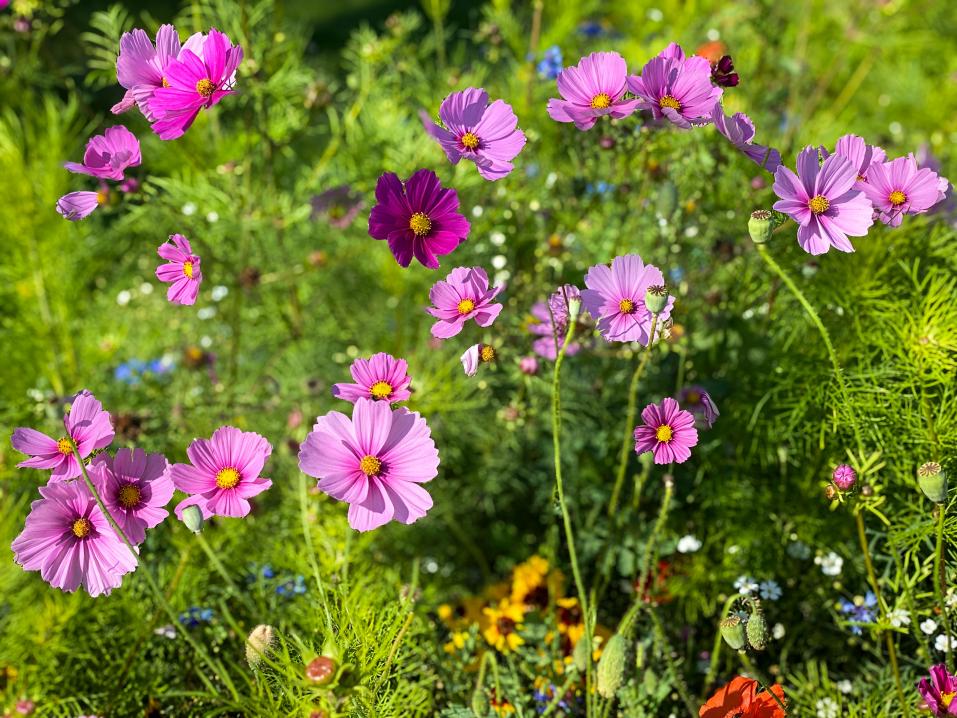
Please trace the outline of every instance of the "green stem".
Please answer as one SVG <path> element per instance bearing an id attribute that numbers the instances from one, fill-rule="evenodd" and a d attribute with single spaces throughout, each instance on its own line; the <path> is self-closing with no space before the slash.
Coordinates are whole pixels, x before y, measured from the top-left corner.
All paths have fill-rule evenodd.
<path id="1" fill-rule="evenodd" d="M 231 680 L 225 670 L 214 662 L 207 652 L 195 639 L 180 621 L 176 613 L 167 600 L 151 572 L 144 566 L 140 566 L 140 574 L 146 577 L 149 586 L 157 602 L 164 610 L 175 628 L 207 666 L 212 670 L 214 675 L 219 675 L 224 681 L 230 690 L 234 700 L 238 700 L 238 694 Z M 73 444 L 73 454 L 81 469 L 83 479 L 98 507 L 116 534 L 139 563 L 139 555 L 135 547 L 130 541 L 107 508 L 89 474 L 76 445 Z M 211 692 L 217 690 L 212 684 L 204 672 L 199 672 L 199 677 Z"/>
<path id="2" fill-rule="evenodd" d="M 785 714 L 787 714 L 787 707 L 782 701 L 769 687 L 771 682 L 766 680 L 766 678 L 755 666 L 745 651 L 740 651 L 741 660 L 748 672 L 754 675 L 759 684 L 760 688 L 768 692 Z"/>
<path id="3" fill-rule="evenodd" d="M 255 606 L 245 593 L 241 591 L 232 578 L 229 572 L 223 564 L 202 533 L 197 533 L 196 538 L 214 568 L 229 588 L 230 592 L 241 600 L 250 608 L 255 610 Z"/>
<path id="4" fill-rule="evenodd" d="M 724 642 L 719 628 L 716 632 L 713 648 L 710 658 L 709 667 L 704 683 L 703 690 L 707 691 L 714 681 L 717 674 L 719 657 Z M 732 594 L 725 602 L 719 615 L 719 623 L 727 616 L 732 606 L 739 598 L 739 594 Z"/>
<path id="5" fill-rule="evenodd" d="M 680 670 L 674 664 L 671 654 L 670 644 L 660 620 L 655 611 L 649 607 L 648 613 L 653 625 L 655 639 L 659 644 L 662 654 L 671 674 L 672 682 L 681 699 L 692 718 L 699 718 L 698 708 L 692 700 Z"/>
<path id="6" fill-rule="evenodd" d="M 584 638 L 588 657 L 592 655 L 592 619 L 589 609 L 588 597 L 580 571 L 571 518 L 565 498 L 562 474 L 561 449 L 560 373 L 562 364 L 576 327 L 578 313 L 570 312 L 568 327 L 564 341 L 556 357 L 553 374 L 552 391 L 552 419 L 553 451 L 557 497 L 560 506 L 574 580 L 585 623 L 585 631 Z M 589 658 L 586 673 L 586 696 L 591 696 L 592 674 L 592 662 Z"/>
<path id="7" fill-rule="evenodd" d="M 309 480 L 304 474 L 300 482 L 300 507 L 301 521 L 307 553 L 320 596 L 320 602 L 325 613 L 327 632 L 327 637 L 331 637 L 333 633 L 333 622 L 328 603 L 328 599 L 321 576 L 321 574 L 313 545 L 311 528 L 308 518 L 308 498 L 306 485 Z"/>
<path id="8" fill-rule="evenodd" d="M 946 571 L 944 555 L 944 534 L 946 510 L 944 503 L 937 504 L 938 514 L 936 544 L 934 560 L 934 586 L 936 598 L 944 620 L 945 634 L 949 642 L 951 636 L 949 616 L 946 603 Z"/>
<path id="9" fill-rule="evenodd" d="M 639 585 L 636 591 L 635 601 L 623 618 L 617 631 L 627 638 L 631 636 L 632 631 L 636 617 L 642 606 L 643 597 L 658 537 L 665 523 L 669 510 L 674 488 L 673 480 L 669 477 L 665 480 L 663 496 L 657 519 L 647 542 L 640 567 Z"/>
<path id="10" fill-rule="evenodd" d="M 626 419 L 624 436 L 619 455 L 619 460 L 614 487 L 608 506 L 608 516 L 613 517 L 616 512 L 629 458 L 633 448 L 633 438 L 637 399 L 637 386 L 650 357 L 653 345 L 658 315 L 653 313 L 649 337 L 649 341 L 632 375 L 628 392 L 628 407 L 626 413 Z"/>

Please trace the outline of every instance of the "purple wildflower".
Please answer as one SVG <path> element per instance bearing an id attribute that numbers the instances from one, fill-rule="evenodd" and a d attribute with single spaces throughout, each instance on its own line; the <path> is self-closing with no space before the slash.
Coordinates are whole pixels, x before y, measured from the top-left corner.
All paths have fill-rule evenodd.
<path id="1" fill-rule="evenodd" d="M 409 388 L 412 379 L 408 374 L 408 365 L 405 359 L 397 359 L 386 353 L 376 353 L 368 359 L 357 358 L 350 367 L 350 372 L 355 383 L 338 383 L 333 386 L 332 393 L 337 398 L 355 403 L 362 397 L 394 403 L 408 400 L 411 395 Z"/>
<path id="2" fill-rule="evenodd" d="M 638 254 L 615 257 L 610 266 L 596 265 L 591 267 L 585 277 L 586 290 L 581 295 L 583 305 L 596 321 L 599 330 L 606 341 L 630 342 L 637 341 L 647 346 L 653 340 L 650 336 L 652 317 L 644 302 L 646 293 L 651 286 L 664 286 L 664 279 L 660 270 L 652 265 L 645 265 Z M 658 329 L 670 317 L 675 297 L 669 296 L 666 306 L 658 316 Z"/>
<path id="3" fill-rule="evenodd" d="M 485 270 L 480 267 L 456 267 L 446 278 L 435 283 L 430 291 L 430 299 L 433 305 L 426 311 L 438 320 L 433 325 L 431 329 L 432 336 L 444 340 L 455 336 L 460 333 L 466 321 L 473 318 L 480 327 L 488 327 L 495 321 L 502 309 L 502 305 L 492 301 L 501 291 L 502 287 L 489 287 L 489 281 Z"/>
<path id="4" fill-rule="evenodd" d="M 696 55 L 681 60 L 683 53 L 678 46 L 672 53 L 670 45 L 662 54 L 650 60 L 643 68 L 640 76 L 628 76 L 628 88 L 641 100 L 637 108 L 651 111 L 654 119 L 666 118 L 680 128 L 689 129 L 693 123 L 702 124 L 710 121 L 713 108 L 723 93 L 722 88 L 711 84 L 711 68 L 707 59 Z"/>
<path id="5" fill-rule="evenodd" d="M 690 449 L 698 444 L 698 433 L 694 426 L 694 417 L 690 412 L 680 409 L 678 402 L 671 398 L 666 398 L 659 404 L 649 404 L 642 412 L 643 425 L 637 426 L 634 431 L 636 453 L 641 454 L 650 451 L 654 452 L 654 464 L 684 463 L 691 455 Z"/>
<path id="6" fill-rule="evenodd" d="M 573 122 L 579 130 L 589 130 L 601 116 L 605 116 L 620 119 L 632 114 L 638 105 L 638 100 L 625 98 L 627 71 L 625 60 L 616 52 L 597 52 L 581 59 L 578 65 L 565 68 L 557 77 L 557 86 L 562 99 L 549 99 L 547 109 L 550 117 L 557 122 Z"/>
<path id="7" fill-rule="evenodd" d="M 939 176 L 929 168 L 919 169 L 913 154 L 890 161 L 871 165 L 867 171 L 867 181 L 861 184 L 861 189 L 872 204 L 881 222 L 892 227 L 900 226 L 904 214 L 915 215 L 925 213 L 942 199 L 941 185 Z"/>
<path id="8" fill-rule="evenodd" d="M 773 174 L 781 164 L 781 156 L 778 150 L 768 147 L 753 143 L 755 128 L 750 118 L 745 113 L 736 113 L 730 117 L 726 116 L 720 103 L 715 103 L 712 113 L 712 120 L 717 130 L 735 146 L 740 151 L 759 166 L 767 170 Z"/>

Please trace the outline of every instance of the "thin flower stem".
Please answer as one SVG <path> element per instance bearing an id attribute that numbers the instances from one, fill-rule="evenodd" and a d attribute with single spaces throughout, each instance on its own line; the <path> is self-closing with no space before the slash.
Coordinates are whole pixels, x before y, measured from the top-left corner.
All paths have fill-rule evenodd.
<path id="1" fill-rule="evenodd" d="M 201 547 L 206 554 L 215 570 L 225 582 L 229 588 L 231 593 L 235 595 L 249 607 L 255 611 L 255 606 L 246 594 L 242 592 L 232 578 L 230 574 L 206 539 L 202 533 L 197 533 L 195 536 Z"/>
<path id="2" fill-rule="evenodd" d="M 553 450 L 557 498 L 560 506 L 573 575 L 585 624 L 584 638 L 588 656 L 592 656 L 592 632 L 593 618 L 590 613 L 588 598 L 580 571 L 571 518 L 565 498 L 562 474 L 561 451 L 560 370 L 568 347 L 575 331 L 577 320 L 577 314 L 570 312 L 567 331 L 564 341 L 556 358 L 553 374 L 552 391 L 552 418 Z M 590 696 L 592 683 L 592 661 L 588 660 L 586 674 L 586 696 Z"/>
<path id="3" fill-rule="evenodd" d="M 211 657 L 180 622 L 177 615 L 165 597 L 156 580 L 145 566 L 140 566 L 140 573 L 146 577 L 149 586 L 157 602 L 167 614 L 175 628 L 207 666 L 217 675 L 221 677 L 231 692 L 234 700 L 238 700 L 238 693 L 227 673 Z M 80 467 L 84 482 L 91 493 L 98 507 L 116 534 L 139 562 L 139 554 L 107 508 L 89 474 L 76 445 L 73 444 L 73 454 Z M 210 690 L 216 693 L 216 689 L 204 672 L 199 672 L 199 677 Z"/>
<path id="4" fill-rule="evenodd" d="M 308 479 L 304 474 L 300 482 L 300 507 L 301 521 L 307 553 L 320 596 L 320 602 L 323 608 L 326 620 L 327 636 L 331 636 L 333 632 L 333 622 L 328 602 L 328 598 L 323 583 L 312 540 L 312 534 L 308 516 L 308 497 L 306 487 Z"/>
<path id="5" fill-rule="evenodd" d="M 651 354 L 653 345 L 658 315 L 653 313 L 649 337 L 649 341 L 632 375 L 628 392 L 628 407 L 626 413 L 626 421 L 623 441 L 619 455 L 619 460 L 614 487 L 608 506 L 608 516 L 613 517 L 616 512 L 631 452 L 633 448 L 633 434 L 634 430 L 637 400 L 637 387 Z"/>
<path id="6" fill-rule="evenodd" d="M 936 598 L 943 617 L 945 634 L 949 643 L 951 634 L 949 616 L 945 598 L 946 594 L 946 569 L 944 553 L 944 534 L 946 511 L 946 505 L 942 503 L 937 505 L 938 513 L 936 544 L 934 563 L 934 586 Z"/>
<path id="7" fill-rule="evenodd" d="M 692 700 L 680 670 L 674 666 L 674 661 L 671 657 L 671 647 L 661 622 L 655 611 L 649 605 L 648 614 L 653 626 L 655 639 L 658 643 L 664 658 L 670 670 L 672 681 L 678 694 L 692 718 L 699 718 L 698 708 Z"/>
<path id="8" fill-rule="evenodd" d="M 787 716 L 787 707 L 777 695 L 770 688 L 771 683 L 767 681 L 763 673 L 759 671 L 750 659 L 746 651 L 739 651 L 743 665 L 748 672 L 754 675 L 761 689 L 767 691 L 782 710 Z"/>

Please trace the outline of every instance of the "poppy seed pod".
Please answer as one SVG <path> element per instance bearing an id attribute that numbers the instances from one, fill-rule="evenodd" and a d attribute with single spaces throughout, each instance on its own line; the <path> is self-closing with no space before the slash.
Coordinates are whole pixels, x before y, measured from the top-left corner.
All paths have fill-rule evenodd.
<path id="1" fill-rule="evenodd" d="M 746 633 L 748 642 L 751 647 L 758 651 L 764 650 L 767 644 L 768 634 L 767 625 L 762 611 L 759 607 L 755 607 L 746 625 Z"/>
<path id="2" fill-rule="evenodd" d="M 182 521 L 190 531 L 197 534 L 201 532 L 204 521 L 201 509 L 195 505 L 191 505 L 184 508 L 181 515 Z"/>
<path id="3" fill-rule="evenodd" d="M 320 656 L 315 658 L 306 666 L 305 673 L 308 680 L 317 685 L 325 685 L 329 683 L 334 679 L 337 668 L 336 662 L 331 658 L 327 656 Z"/>
<path id="4" fill-rule="evenodd" d="M 936 503 L 941 504 L 946 502 L 948 487 L 946 475 L 939 463 L 935 462 L 929 462 L 920 466 L 917 471 L 917 477 L 919 486 L 927 498 Z"/>
<path id="5" fill-rule="evenodd" d="M 616 633 L 609 640 L 602 653 L 597 670 L 597 692 L 606 699 L 612 699 L 625 681 L 628 664 L 628 642 L 623 635 Z"/>
<path id="6" fill-rule="evenodd" d="M 646 307 L 652 314 L 659 314 L 664 310 L 667 305 L 668 299 L 668 295 L 667 288 L 663 285 L 652 285 L 647 290 L 644 299 Z"/>
<path id="7" fill-rule="evenodd" d="M 756 244 L 764 244 L 770 239 L 773 228 L 772 212 L 766 210 L 755 210 L 751 215 L 748 224 L 748 230 L 752 241 Z"/>
<path id="8" fill-rule="evenodd" d="M 729 647 L 735 650 L 741 650 L 746 644 L 745 626 L 741 619 L 738 615 L 734 614 L 722 620 L 719 625 L 719 629 L 722 637 Z"/>

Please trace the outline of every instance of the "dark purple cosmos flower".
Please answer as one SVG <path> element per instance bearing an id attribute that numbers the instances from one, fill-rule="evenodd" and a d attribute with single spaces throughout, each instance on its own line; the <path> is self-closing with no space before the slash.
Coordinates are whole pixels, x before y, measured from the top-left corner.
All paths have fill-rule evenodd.
<path id="1" fill-rule="evenodd" d="M 930 678 L 922 678 L 918 683 L 918 690 L 927 709 L 936 717 L 953 716 L 957 715 L 957 701 L 954 700 L 957 695 L 957 676 L 951 675 L 944 664 L 939 664 L 930 668 Z"/>
<path id="2" fill-rule="evenodd" d="M 851 134 L 843 136 L 837 140 L 834 153 L 847 159 L 857 169 L 857 189 L 863 189 L 862 184 L 866 182 L 867 173 L 872 165 L 883 163 L 886 156 L 884 150 L 878 146 L 868 145 L 861 137 Z M 822 156 L 827 157 L 829 152 L 822 150 Z"/>
<path id="3" fill-rule="evenodd" d="M 906 157 L 897 158 L 889 162 L 870 165 L 867 174 L 867 181 L 861 184 L 861 189 L 872 204 L 881 222 L 892 227 L 900 226 L 904 214 L 915 215 L 925 213 L 942 199 L 939 176 L 929 168 L 920 169 L 912 153 Z"/>
<path id="4" fill-rule="evenodd" d="M 166 85 L 156 89 L 148 102 L 148 110 L 154 118 L 152 128 L 162 140 L 176 139 L 186 132 L 202 109 L 212 107 L 224 97 L 234 92 L 235 72 L 243 57 L 242 47 L 234 46 L 226 35 L 213 28 L 203 42 L 201 53 L 186 49 L 181 50 L 178 59 L 169 62 L 165 71 Z"/>
<path id="5" fill-rule="evenodd" d="M 499 99 L 490 104 L 488 94 L 484 89 L 468 88 L 448 95 L 440 106 L 439 116 L 444 127 L 437 124 L 423 111 L 421 117 L 427 133 L 436 139 L 453 165 L 463 158 L 474 162 L 483 178 L 493 181 L 503 178 L 513 170 L 514 166 L 511 161 L 520 153 L 526 142 L 525 134 L 517 127 L 517 119 L 510 105 Z"/>
<path id="6" fill-rule="evenodd" d="M 369 219 L 369 233 L 373 238 L 386 241 L 400 266 L 408 267 L 413 257 L 430 269 L 439 268 L 439 263 L 436 257 L 449 254 L 467 238 L 470 228 L 469 222 L 459 211 L 459 200 L 455 189 L 442 187 L 438 177 L 431 170 L 419 169 L 403 184 L 395 173 L 385 173 L 379 178 L 376 188 L 377 205 L 372 209 Z"/>
<path id="7" fill-rule="evenodd" d="M 444 340 L 458 335 L 468 319 L 474 319 L 481 328 L 491 326 L 503 308 L 501 304 L 493 301 L 503 288 L 499 286 L 490 288 L 488 278 L 484 269 L 480 267 L 457 267 L 443 280 L 437 281 L 430 291 L 430 299 L 433 306 L 427 309 L 428 313 L 437 319 L 431 329 L 432 336 Z"/>
<path id="8" fill-rule="evenodd" d="M 616 52 L 597 52 L 581 59 L 578 65 L 565 68 L 557 77 L 557 86 L 562 99 L 549 99 L 547 107 L 548 113 L 553 120 L 560 122 L 573 122 L 579 130 L 589 130 L 599 118 L 607 115 L 619 120 L 634 112 L 638 104 L 637 100 L 624 98 L 626 87 L 627 67 L 624 59 Z"/>
<path id="9" fill-rule="evenodd" d="M 649 404 L 642 412 L 643 425 L 636 426 L 634 433 L 636 453 L 641 454 L 649 451 L 653 451 L 655 464 L 683 463 L 691 456 L 690 449 L 698 443 L 698 433 L 694 426 L 694 417 L 690 412 L 680 409 L 678 402 L 671 398 L 664 398 L 661 404 Z"/>
<path id="10" fill-rule="evenodd" d="M 650 60 L 643 68 L 640 76 L 629 76 L 627 81 L 629 90 L 639 98 L 638 109 L 650 110 L 655 119 L 665 118 L 683 129 L 710 121 L 712 110 L 724 91 L 711 83 L 711 68 L 707 59 L 699 56 L 684 57 L 679 46 L 672 44 L 660 55 Z"/>
<path id="11" fill-rule="evenodd" d="M 818 164 L 818 150 L 808 145 L 799 155 L 797 161 L 797 174 L 782 164 L 775 172 L 774 192 L 781 199 L 773 205 L 774 209 L 789 215 L 799 224 L 797 239 L 803 249 L 813 255 L 824 254 L 832 247 L 845 252 L 853 252 L 854 248 L 847 236 L 864 236 L 873 222 L 871 203 L 861 191 L 854 189 L 857 178 L 856 168 L 845 158 L 835 154 L 828 157 L 823 164 Z"/>
<path id="12" fill-rule="evenodd" d="M 581 298 L 584 307 L 597 322 L 597 327 L 606 341 L 629 342 L 637 341 L 646 346 L 652 341 L 651 330 L 652 314 L 645 305 L 645 296 L 650 287 L 665 285 L 661 270 L 652 265 L 645 265 L 638 254 L 615 257 L 610 266 L 604 264 L 592 266 L 585 276 L 586 290 L 582 291 Z M 656 334 L 671 315 L 675 297 L 669 296 L 665 307 L 658 315 Z"/>
<path id="13" fill-rule="evenodd" d="M 310 201 L 312 208 L 311 219 L 324 218 L 331 226 L 340 229 L 350 226 L 364 204 L 361 195 L 348 185 L 340 185 L 325 191 L 313 197 Z"/>
<path id="14" fill-rule="evenodd" d="M 753 143 L 755 128 L 750 118 L 745 113 L 736 113 L 731 117 L 726 116 L 720 103 L 715 103 L 712 113 L 712 120 L 717 130 L 725 137 L 740 151 L 759 166 L 773 173 L 781 163 L 781 156 L 778 150 L 768 147 Z"/>
<path id="15" fill-rule="evenodd" d="M 104 134 L 92 137 L 87 144 L 82 163 L 68 162 L 63 165 L 71 172 L 120 181 L 124 179 L 125 168 L 139 166 L 141 162 L 140 144 L 135 135 L 123 126 L 114 126 L 105 130 Z"/>
<path id="16" fill-rule="evenodd" d="M 702 386 L 692 385 L 682 389 L 680 393 L 680 403 L 686 407 L 695 417 L 697 427 L 710 429 L 720 414 L 715 403 L 709 393 Z"/>
<path id="17" fill-rule="evenodd" d="M 716 62 L 711 65 L 711 79 L 714 84 L 723 87 L 736 87 L 739 83 L 739 75 L 734 70 L 733 61 L 730 55 L 724 55 Z"/>

